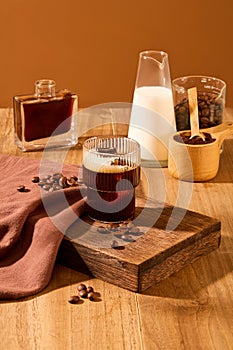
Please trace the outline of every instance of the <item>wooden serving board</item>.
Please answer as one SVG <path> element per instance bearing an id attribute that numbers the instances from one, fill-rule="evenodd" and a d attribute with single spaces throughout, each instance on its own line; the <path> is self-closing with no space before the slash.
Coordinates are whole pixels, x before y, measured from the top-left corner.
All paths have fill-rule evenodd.
<path id="1" fill-rule="evenodd" d="M 135 241 L 127 243 L 116 237 L 114 232 L 100 233 L 97 229 L 100 223 L 94 222 L 84 216 L 72 225 L 63 240 L 58 255 L 58 261 L 66 266 L 135 292 L 140 292 L 157 283 L 191 263 L 198 258 L 209 253 L 219 247 L 221 235 L 220 230 L 221 225 L 218 220 L 198 213 L 179 208 L 161 204 L 141 198 L 137 198 L 136 207 L 136 216 L 133 222 L 140 230 L 140 234 L 134 237 Z M 113 240 L 117 240 L 121 248 L 115 249 L 110 247 Z"/>

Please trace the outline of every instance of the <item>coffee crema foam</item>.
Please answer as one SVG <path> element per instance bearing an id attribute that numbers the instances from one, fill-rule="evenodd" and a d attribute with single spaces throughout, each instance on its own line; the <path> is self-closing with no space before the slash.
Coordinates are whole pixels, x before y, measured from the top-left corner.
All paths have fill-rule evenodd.
<path id="1" fill-rule="evenodd" d="M 85 167 L 91 171 L 101 173 L 121 173 L 129 171 L 134 169 L 137 166 L 123 165 L 116 164 L 116 160 L 118 160 L 118 158 L 113 158 L 109 160 L 104 164 L 103 163 L 103 159 L 100 159 L 99 163 L 97 160 L 92 158 L 91 160 L 85 159 L 84 158 L 83 164 Z"/>

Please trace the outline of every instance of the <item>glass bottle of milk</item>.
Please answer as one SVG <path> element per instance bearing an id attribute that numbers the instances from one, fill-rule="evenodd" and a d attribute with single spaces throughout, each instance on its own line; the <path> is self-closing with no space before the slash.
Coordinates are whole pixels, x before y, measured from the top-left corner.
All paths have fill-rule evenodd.
<path id="1" fill-rule="evenodd" d="M 147 167 L 166 167 L 168 159 L 168 141 L 171 134 L 175 132 L 175 122 L 173 98 L 172 94 L 170 74 L 168 59 L 168 54 L 162 51 L 145 51 L 140 53 L 136 82 L 134 93 L 128 136 L 139 142 L 141 146 L 141 150 L 142 166 Z"/>

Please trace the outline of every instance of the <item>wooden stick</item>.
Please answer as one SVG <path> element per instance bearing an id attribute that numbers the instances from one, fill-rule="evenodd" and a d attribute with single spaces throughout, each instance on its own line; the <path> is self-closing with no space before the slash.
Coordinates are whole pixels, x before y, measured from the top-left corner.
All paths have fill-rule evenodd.
<path id="1" fill-rule="evenodd" d="M 198 108 L 197 97 L 197 88 L 195 87 L 188 89 L 188 95 L 189 105 L 190 117 L 191 135 L 190 139 L 191 138 L 195 137 L 193 136 L 198 136 L 205 140 L 205 137 L 200 133 L 199 128 Z"/>

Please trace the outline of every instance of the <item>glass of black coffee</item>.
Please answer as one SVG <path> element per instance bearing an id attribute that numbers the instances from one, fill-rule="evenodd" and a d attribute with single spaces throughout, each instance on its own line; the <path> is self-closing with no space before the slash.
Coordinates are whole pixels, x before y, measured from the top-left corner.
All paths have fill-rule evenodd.
<path id="1" fill-rule="evenodd" d="M 87 210 L 90 218 L 104 222 L 121 222 L 134 217 L 135 213 L 135 187 L 139 184 L 140 178 L 140 146 L 135 140 L 125 137 L 111 137 L 94 137 L 86 140 L 83 145 L 83 180 L 87 187 Z"/>

